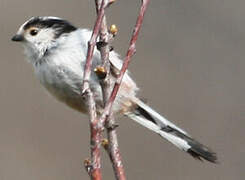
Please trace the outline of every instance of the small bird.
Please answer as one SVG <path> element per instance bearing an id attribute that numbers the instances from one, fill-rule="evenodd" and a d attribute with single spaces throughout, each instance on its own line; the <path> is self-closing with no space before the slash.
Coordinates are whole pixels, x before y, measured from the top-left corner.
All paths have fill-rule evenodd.
<path id="1" fill-rule="evenodd" d="M 32 64 L 35 74 L 43 86 L 57 99 L 72 108 L 82 113 L 88 113 L 88 102 L 82 97 L 81 88 L 82 86 L 87 49 L 87 44 L 90 39 L 92 32 L 87 29 L 81 29 L 76 27 L 66 20 L 56 17 L 47 16 L 43 17 L 33 17 L 25 22 L 19 29 L 16 34 L 12 37 L 12 41 L 22 42 L 28 61 Z M 193 157 L 200 160 L 204 159 L 213 163 L 217 163 L 217 157 L 214 152 L 194 139 L 185 131 L 166 119 L 150 107 L 140 100 L 137 96 L 137 92 L 139 89 L 128 73 L 126 72 L 112 108 L 113 114 L 123 114 L 166 139 L 180 149 L 188 153 Z M 100 114 L 103 110 L 103 100 L 99 77 L 93 71 L 90 78 L 90 83 L 91 89 L 94 94 L 97 109 Z M 112 70 L 119 71 L 122 66 L 122 61 L 116 52 L 111 51 L 109 55 Z M 92 67 L 93 69 L 101 64 L 100 52 L 96 49 L 93 55 L 93 62 Z M 112 76 L 112 81 L 116 81 L 116 75 Z"/>

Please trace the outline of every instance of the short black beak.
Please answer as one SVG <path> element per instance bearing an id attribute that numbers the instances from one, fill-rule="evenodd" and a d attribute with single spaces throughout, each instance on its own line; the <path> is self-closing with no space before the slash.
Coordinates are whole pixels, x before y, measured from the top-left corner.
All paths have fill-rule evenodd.
<path id="1" fill-rule="evenodd" d="M 24 39 L 25 38 L 21 35 L 17 34 L 13 36 L 11 40 L 14 41 L 18 41 L 16 42 L 20 41 L 23 41 Z"/>

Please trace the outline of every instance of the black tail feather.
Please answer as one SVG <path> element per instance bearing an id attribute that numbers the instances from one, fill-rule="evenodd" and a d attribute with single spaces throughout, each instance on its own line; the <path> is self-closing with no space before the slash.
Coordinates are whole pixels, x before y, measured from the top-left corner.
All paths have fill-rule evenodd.
<path id="1" fill-rule="evenodd" d="M 143 107 L 146 105 L 142 104 L 145 105 L 142 107 L 138 105 L 135 109 L 134 114 L 137 117 L 143 117 L 144 119 L 149 121 L 159 127 L 161 129 L 156 130 L 156 132 L 161 131 L 170 135 L 174 136 L 183 140 L 188 144 L 187 147 L 180 147 L 177 145 L 179 148 L 185 151 L 191 155 L 194 158 L 198 160 L 206 160 L 213 163 L 218 163 L 217 157 L 215 153 L 207 147 L 195 140 L 186 133 L 184 131 L 182 132 L 175 127 L 176 126 L 170 123 L 171 122 L 166 122 L 167 120 L 156 119 L 155 115 L 150 114 L 153 112 L 146 110 L 150 107 Z M 168 139 L 168 135 L 162 135 L 160 132 L 159 136 L 160 135 Z M 170 138 L 169 141 L 176 145 Z M 143 125 L 147 127 L 148 125 L 143 123 Z M 135 119 L 135 117 L 132 118 Z"/>
<path id="2" fill-rule="evenodd" d="M 186 152 L 190 154 L 190 155 L 196 159 L 200 160 L 204 159 L 208 161 L 213 163 L 217 163 L 217 158 L 216 153 L 215 153 L 209 148 L 198 142 L 192 138 L 173 128 L 168 126 L 165 127 L 160 129 L 166 132 L 170 133 L 186 141 L 190 147 Z"/>
<path id="3" fill-rule="evenodd" d="M 192 147 L 186 151 L 190 154 L 190 155 L 196 159 L 200 160 L 204 159 L 210 162 L 214 163 L 218 163 L 217 158 L 217 157 L 216 153 L 211 150 L 205 146 L 192 139 L 192 141 L 188 141 L 188 144 Z"/>

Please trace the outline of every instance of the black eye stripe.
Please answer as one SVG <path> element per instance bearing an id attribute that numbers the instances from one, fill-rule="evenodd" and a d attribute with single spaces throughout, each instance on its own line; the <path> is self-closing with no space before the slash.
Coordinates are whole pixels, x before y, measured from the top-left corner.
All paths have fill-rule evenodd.
<path id="1" fill-rule="evenodd" d="M 23 29 L 26 30 L 32 27 L 45 28 L 51 28 L 51 27 L 55 29 L 56 31 L 56 38 L 60 36 L 60 35 L 64 33 L 68 33 L 76 30 L 77 28 L 71 24 L 67 21 L 62 19 L 46 18 L 38 17 L 34 17 L 36 18 L 33 18 L 28 22 L 24 25 Z"/>

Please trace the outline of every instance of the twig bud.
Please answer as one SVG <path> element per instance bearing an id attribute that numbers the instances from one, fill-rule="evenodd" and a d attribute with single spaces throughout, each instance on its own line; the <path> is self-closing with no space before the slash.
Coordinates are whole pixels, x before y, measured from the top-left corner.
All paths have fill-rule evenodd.
<path id="1" fill-rule="evenodd" d="M 111 4 L 117 1 L 115 0 L 109 0 L 109 4 Z"/>
<path id="2" fill-rule="evenodd" d="M 118 127 L 120 126 L 117 124 L 108 124 L 106 128 L 110 131 L 111 131 L 117 128 Z"/>
<path id="3" fill-rule="evenodd" d="M 108 139 L 102 139 L 102 143 L 101 141 L 102 146 L 106 149 L 108 149 L 109 142 Z"/>
<path id="4" fill-rule="evenodd" d="M 91 160 L 88 158 L 87 157 L 84 161 L 84 165 L 85 169 L 89 175 L 91 174 L 92 166 Z"/>
<path id="5" fill-rule="evenodd" d="M 113 51 L 114 49 L 113 45 L 112 47 L 111 45 L 109 48 L 109 51 Z"/>
<path id="6" fill-rule="evenodd" d="M 108 2 L 108 6 L 112 5 L 116 0 L 109 0 Z"/>
<path id="7" fill-rule="evenodd" d="M 110 33 L 114 36 L 117 34 L 118 30 L 117 26 L 114 24 L 113 23 L 110 27 L 109 32 L 110 30 Z"/>
<path id="8" fill-rule="evenodd" d="M 101 66 L 99 66 L 95 68 L 94 71 L 99 78 L 100 79 L 104 79 L 105 78 L 107 73 L 105 68 Z"/>

